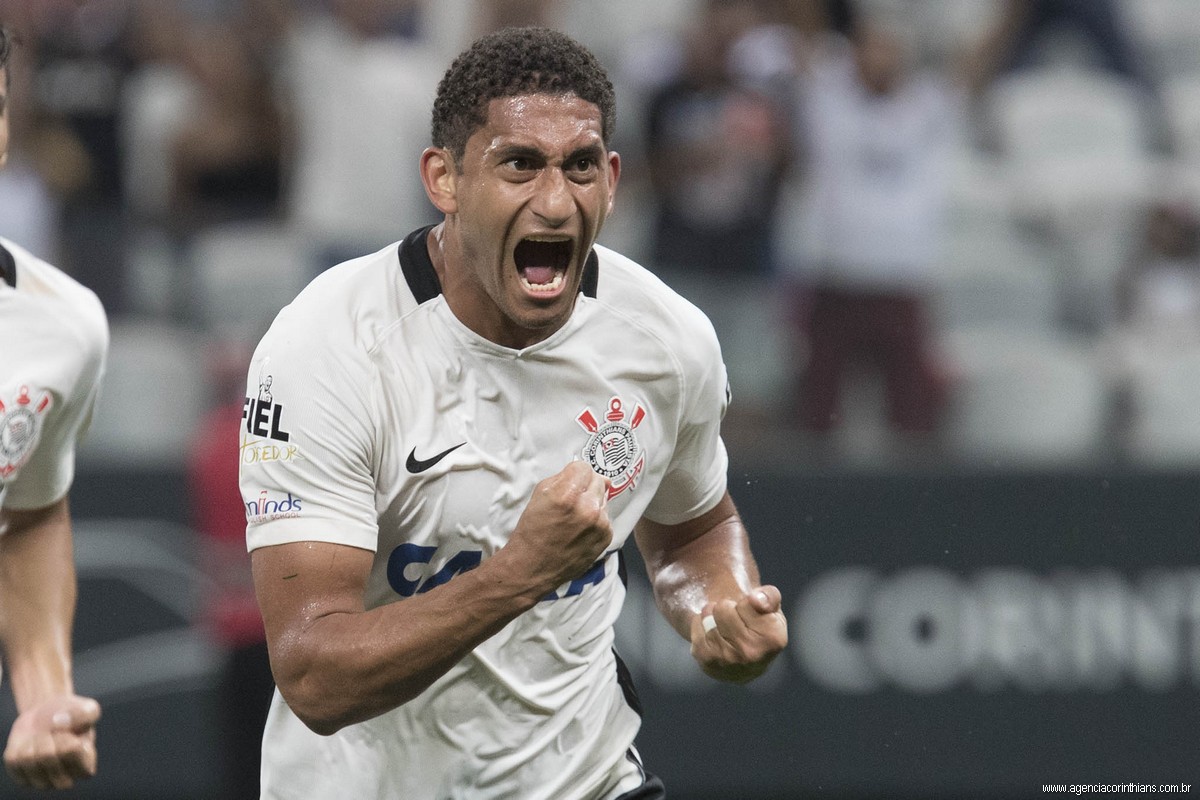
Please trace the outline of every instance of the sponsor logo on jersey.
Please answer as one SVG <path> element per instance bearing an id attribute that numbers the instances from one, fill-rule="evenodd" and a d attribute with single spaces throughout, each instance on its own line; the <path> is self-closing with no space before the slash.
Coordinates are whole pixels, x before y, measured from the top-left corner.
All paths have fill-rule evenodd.
<path id="1" fill-rule="evenodd" d="M 239 449 L 241 463 L 247 465 L 275 462 L 290 462 L 304 459 L 297 446 L 293 444 L 276 444 L 267 439 L 252 439 L 244 433 L 241 438 Z"/>
<path id="2" fill-rule="evenodd" d="M 26 385 L 21 385 L 15 397 L 0 397 L 0 480 L 5 480 L 14 474 L 31 456 L 39 438 L 44 414 L 53 404 L 52 395 L 47 391 L 36 392 Z"/>
<path id="3" fill-rule="evenodd" d="M 446 583 L 456 576 L 479 566 L 483 559 L 483 552 L 479 550 L 461 550 L 444 559 L 438 556 L 438 547 L 405 543 L 398 545 L 389 555 L 386 573 L 389 584 L 402 598 L 421 594 Z M 581 595 L 589 586 L 602 584 L 607 574 L 606 563 L 611 551 L 593 564 L 583 575 L 563 585 L 542 598 L 543 602 Z"/>
<path id="4" fill-rule="evenodd" d="M 426 459 L 418 459 L 415 446 L 409 454 L 406 461 L 406 468 L 409 473 L 416 474 L 426 471 L 439 463 L 440 461 L 453 452 L 467 443 L 463 442 L 446 449 Z"/>
<path id="5" fill-rule="evenodd" d="M 269 491 L 264 489 L 256 500 L 245 502 L 246 514 L 248 525 L 256 525 L 277 519 L 299 517 L 302 510 L 302 499 L 289 492 L 282 498 L 273 495 Z"/>
<path id="6" fill-rule="evenodd" d="M 282 404 L 274 402 L 271 388 L 273 376 L 268 374 L 259 378 L 259 389 L 257 397 L 245 397 L 242 418 L 245 423 L 245 432 L 253 436 L 264 437 L 286 443 L 290 438 L 290 434 L 282 428 L 284 408 Z"/>
<path id="7" fill-rule="evenodd" d="M 608 493 L 609 499 L 634 486 L 645 464 L 645 454 L 637 437 L 636 430 L 646 417 L 646 410 L 639 404 L 635 404 L 634 411 L 627 413 L 620 397 L 611 397 L 603 422 L 598 421 L 590 408 L 586 408 L 576 417 L 577 421 L 590 435 L 581 452 L 582 458 L 599 474 L 609 479 L 611 483 Z"/>

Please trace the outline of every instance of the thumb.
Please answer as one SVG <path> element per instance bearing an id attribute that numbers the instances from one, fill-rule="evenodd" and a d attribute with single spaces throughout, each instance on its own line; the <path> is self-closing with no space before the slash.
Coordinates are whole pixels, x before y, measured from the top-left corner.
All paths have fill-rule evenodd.
<path id="1" fill-rule="evenodd" d="M 753 609 L 761 614 L 767 614 L 774 613 L 780 610 L 782 600 L 780 591 L 774 585 L 765 585 L 752 590 L 747 596 L 748 602 Z"/>
<path id="2" fill-rule="evenodd" d="M 69 730 L 75 733 L 83 733 L 95 726 L 101 715 L 100 705 L 95 699 L 77 696 L 68 699 L 64 707 L 56 711 L 52 718 L 52 724 L 56 730 Z"/>

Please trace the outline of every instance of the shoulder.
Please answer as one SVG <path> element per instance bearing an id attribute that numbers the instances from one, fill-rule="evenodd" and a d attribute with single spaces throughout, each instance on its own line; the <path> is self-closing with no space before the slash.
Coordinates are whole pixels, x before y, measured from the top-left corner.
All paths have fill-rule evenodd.
<path id="1" fill-rule="evenodd" d="M 347 261 L 330 268 L 317 277 L 279 312 L 260 346 L 315 354 L 333 350 L 347 356 L 354 352 L 369 353 L 392 324 L 419 305 L 401 276 L 397 242 L 374 253 Z"/>
<path id="2" fill-rule="evenodd" d="M 660 278 L 636 262 L 610 249 L 597 244 L 595 248 L 599 261 L 599 277 L 595 299 L 606 306 L 610 313 L 623 317 L 627 324 L 636 329 L 645 337 L 656 340 L 687 367 L 706 368 L 714 362 L 720 363 L 719 345 L 712 324 L 703 311 L 675 291 Z"/>
<path id="3" fill-rule="evenodd" d="M 96 294 L 61 270 L 8 239 L 0 238 L 0 246 L 12 256 L 16 274 L 16 291 L 36 304 L 46 321 L 44 335 L 51 335 L 62 339 L 63 351 L 75 353 L 83 359 L 84 364 L 101 364 L 106 356 L 109 344 L 109 328 L 104 308 Z"/>

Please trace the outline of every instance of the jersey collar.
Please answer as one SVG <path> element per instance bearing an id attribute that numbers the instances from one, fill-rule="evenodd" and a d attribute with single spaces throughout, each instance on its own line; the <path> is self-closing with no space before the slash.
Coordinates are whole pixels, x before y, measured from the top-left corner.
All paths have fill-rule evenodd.
<path id="1" fill-rule="evenodd" d="M 427 248 L 427 236 L 435 226 L 429 225 L 411 232 L 398 246 L 398 257 L 402 271 L 409 288 L 418 304 L 433 299 L 442 293 L 441 286 Z M 589 254 L 585 264 L 580 289 L 581 293 L 590 298 L 596 298 L 599 267 L 597 255 L 594 248 Z"/>
<path id="2" fill-rule="evenodd" d="M 7 249 L 0 245 L 0 280 L 14 288 L 16 287 L 16 266 L 14 257 Z"/>

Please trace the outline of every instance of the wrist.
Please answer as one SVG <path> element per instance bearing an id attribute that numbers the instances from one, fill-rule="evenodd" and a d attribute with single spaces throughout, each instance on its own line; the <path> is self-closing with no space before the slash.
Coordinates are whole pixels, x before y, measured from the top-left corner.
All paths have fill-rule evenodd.
<path id="1" fill-rule="evenodd" d="M 536 606 L 542 599 L 556 588 L 559 584 L 548 578 L 541 579 L 529 573 L 519 555 L 505 546 L 498 551 L 475 571 L 484 582 L 484 589 L 498 592 L 501 596 L 512 599 L 520 605 L 522 613 Z"/>

